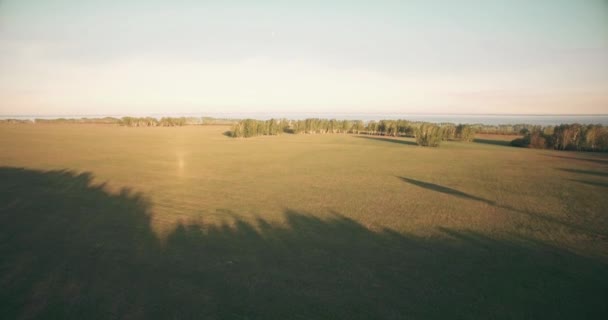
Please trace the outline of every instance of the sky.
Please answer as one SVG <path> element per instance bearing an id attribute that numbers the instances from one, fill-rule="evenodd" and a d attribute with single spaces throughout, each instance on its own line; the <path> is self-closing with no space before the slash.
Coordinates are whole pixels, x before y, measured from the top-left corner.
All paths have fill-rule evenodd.
<path id="1" fill-rule="evenodd" d="M 608 114 L 608 0 L 402 1 L 224 1 L 0 0 L 0 115 L 129 115 L 199 113 L 426 113 L 474 114 Z"/>

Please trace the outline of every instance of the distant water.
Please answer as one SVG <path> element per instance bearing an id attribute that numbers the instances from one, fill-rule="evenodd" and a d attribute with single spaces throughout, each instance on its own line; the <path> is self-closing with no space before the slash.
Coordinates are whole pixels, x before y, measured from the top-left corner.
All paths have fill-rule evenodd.
<path id="1" fill-rule="evenodd" d="M 472 114 L 422 114 L 388 113 L 188 113 L 184 114 L 163 114 L 131 115 L 134 116 L 149 116 L 157 118 L 166 117 L 206 117 L 236 119 L 251 118 L 263 120 L 273 118 L 303 119 L 308 118 L 321 118 L 351 120 L 362 120 L 366 121 L 375 120 L 382 120 L 403 119 L 413 121 L 423 121 L 437 123 L 444 123 L 448 122 L 453 123 L 494 125 L 505 124 L 529 124 L 546 126 L 566 123 L 597 124 L 608 125 L 608 114 L 596 115 L 494 115 Z M 32 119 L 39 118 L 44 119 L 69 118 L 69 119 L 86 117 L 90 118 L 113 117 L 121 118 L 123 115 L 79 115 L 45 116 L 20 115 L 18 116 L 0 116 L 0 119 Z"/>

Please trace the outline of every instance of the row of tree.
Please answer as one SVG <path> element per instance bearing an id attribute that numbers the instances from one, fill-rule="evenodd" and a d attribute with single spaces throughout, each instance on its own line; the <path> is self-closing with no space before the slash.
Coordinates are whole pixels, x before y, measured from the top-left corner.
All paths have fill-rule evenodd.
<path id="1" fill-rule="evenodd" d="M 488 134 L 513 135 L 519 135 L 522 130 L 532 130 L 539 125 L 524 124 L 506 125 L 493 125 L 475 124 L 470 125 L 479 133 Z"/>
<path id="2" fill-rule="evenodd" d="M 345 134 L 349 133 L 390 136 L 404 136 L 415 137 L 419 145 L 437 147 L 441 141 L 452 140 L 472 141 L 474 139 L 475 129 L 468 125 L 462 125 L 444 124 L 440 125 L 420 122 L 412 122 L 405 120 L 391 120 L 369 121 L 367 124 L 360 120 L 345 120 L 310 118 L 302 120 L 272 119 L 263 121 L 251 119 L 241 120 L 234 124 L 229 134 L 233 137 L 250 137 L 262 135 L 277 135 L 283 132 L 298 134 Z"/>
<path id="3" fill-rule="evenodd" d="M 164 117 L 159 119 L 152 117 L 124 117 L 120 119 L 117 119 L 117 123 L 123 126 L 138 127 L 163 126 L 168 127 L 174 126 L 197 125 L 233 125 L 237 120 L 229 119 L 221 119 L 209 117 Z"/>
<path id="4" fill-rule="evenodd" d="M 116 124 L 120 121 L 118 118 L 110 117 L 105 117 L 101 118 L 66 118 L 44 119 L 34 119 L 35 124 Z"/>
<path id="5" fill-rule="evenodd" d="M 523 136 L 523 138 L 513 140 L 511 144 L 514 146 L 547 149 L 581 151 L 608 151 L 608 127 L 600 125 L 584 125 L 576 124 L 564 124 L 557 126 L 545 126 L 547 127 L 536 126 L 530 130 L 525 129 L 520 132 Z"/>
<path id="6" fill-rule="evenodd" d="M 414 136 L 418 145 L 425 146 L 435 147 L 439 146 L 442 141 L 451 140 L 457 140 L 469 142 L 474 140 L 475 134 L 475 130 L 472 126 L 460 124 L 456 126 L 452 124 L 446 124 L 440 125 L 429 123 L 423 123 L 415 126 L 415 134 Z"/>
<path id="7" fill-rule="evenodd" d="M 37 118 L 32 120 L 28 119 L 0 119 L 0 123 L 49 124 L 117 124 L 123 126 L 138 127 L 161 126 L 173 126 L 196 125 L 232 125 L 237 121 L 233 119 L 227 119 L 207 117 L 165 117 L 160 119 L 152 117 L 124 117 L 120 118 L 112 117 L 101 117 L 99 118 L 61 118 L 47 119 Z"/>
<path id="8" fill-rule="evenodd" d="M 175 117 L 177 118 L 169 117 L 165 117 L 158 119 L 151 117 L 123 117 L 118 122 L 121 126 L 138 127 L 150 127 L 161 126 L 168 127 L 179 126 L 183 126 L 188 124 L 188 119 L 184 117 Z"/>
<path id="9" fill-rule="evenodd" d="M 285 123 L 283 123 L 279 120 L 272 119 L 264 121 L 251 119 L 245 119 L 234 124 L 229 134 L 233 137 L 250 137 L 264 135 L 276 135 L 280 134 L 285 131 Z"/>
<path id="10" fill-rule="evenodd" d="M 28 119 L 0 119 L 0 124 L 4 123 L 5 124 L 33 124 L 33 121 Z"/>

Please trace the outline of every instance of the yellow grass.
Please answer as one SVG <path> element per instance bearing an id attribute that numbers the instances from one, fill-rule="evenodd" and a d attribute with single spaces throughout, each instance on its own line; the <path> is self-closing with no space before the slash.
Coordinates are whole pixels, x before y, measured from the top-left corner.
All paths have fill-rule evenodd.
<path id="1" fill-rule="evenodd" d="M 95 183 L 103 183 L 111 193 L 126 187 L 140 193 L 150 201 L 154 228 L 160 232 L 171 231 L 177 222 L 203 221 L 210 224 L 228 222 L 235 216 L 248 220 L 261 217 L 275 223 L 282 223 L 286 209 L 322 217 L 344 215 L 371 229 L 389 228 L 398 231 L 430 236 L 440 228 L 473 230 L 498 236 L 519 235 L 548 242 L 587 254 L 606 257 L 607 200 L 606 191 L 608 158 L 604 155 L 519 149 L 484 143 L 446 142 L 439 148 L 424 148 L 413 145 L 413 139 L 377 139 L 373 137 L 350 135 L 287 135 L 234 140 L 221 134 L 229 128 L 219 126 L 160 128 L 130 128 L 107 125 L 5 125 L 0 127 L 0 165 L 43 170 L 65 169 L 93 173 Z M 488 140 L 510 139 L 509 137 L 477 137 Z"/>
<path id="2" fill-rule="evenodd" d="M 479 136 L 474 143 L 447 142 L 438 148 L 417 147 L 411 139 L 345 135 L 295 135 L 233 139 L 222 134 L 227 127 L 129 128 L 107 125 L 48 125 L 0 125 L 0 314 L 7 318 L 89 319 L 94 318 L 177 319 L 389 319 L 501 318 L 605 319 L 608 282 L 608 157 L 604 154 L 577 153 L 507 147 L 509 137 Z"/>

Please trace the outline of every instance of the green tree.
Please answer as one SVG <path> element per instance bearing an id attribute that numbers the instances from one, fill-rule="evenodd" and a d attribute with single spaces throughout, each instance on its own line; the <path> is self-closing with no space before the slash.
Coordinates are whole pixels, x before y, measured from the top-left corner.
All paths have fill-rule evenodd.
<path id="1" fill-rule="evenodd" d="M 236 138 L 243 137 L 243 125 L 241 121 L 240 121 L 236 123 L 235 123 L 232 128 L 231 131 L 231 136 Z"/>
<path id="2" fill-rule="evenodd" d="M 442 137 L 443 133 L 440 127 L 436 125 L 428 123 L 423 123 L 425 124 L 420 125 L 416 131 L 416 141 L 418 145 L 423 146 L 438 147 L 442 141 Z"/>
<path id="3" fill-rule="evenodd" d="M 354 133 L 358 134 L 362 131 L 366 129 L 365 128 L 363 121 L 359 120 L 355 120 L 353 123 L 352 130 Z"/>
<path id="4" fill-rule="evenodd" d="M 377 127 L 378 125 L 376 121 L 372 120 L 370 121 L 369 121 L 366 127 L 366 130 L 368 134 L 375 135 L 377 132 Z"/>
<path id="5" fill-rule="evenodd" d="M 442 140 L 445 140 L 443 141 L 454 139 L 456 135 L 456 126 L 455 126 L 451 124 L 447 124 L 441 127 L 443 128 Z"/>
<path id="6" fill-rule="evenodd" d="M 475 134 L 475 129 L 470 125 L 463 124 L 459 124 L 456 128 L 456 137 L 460 140 L 469 142 L 474 140 Z"/>

